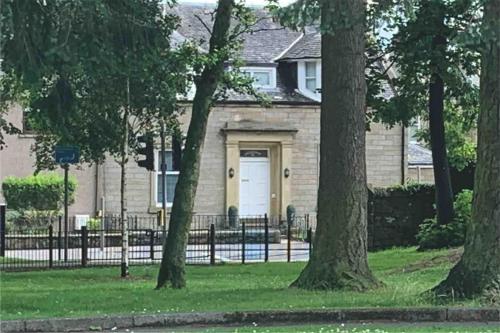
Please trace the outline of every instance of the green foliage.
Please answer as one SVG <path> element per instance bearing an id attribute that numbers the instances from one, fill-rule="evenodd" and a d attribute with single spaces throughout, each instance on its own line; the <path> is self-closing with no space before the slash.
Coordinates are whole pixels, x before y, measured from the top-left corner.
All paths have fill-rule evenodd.
<path id="1" fill-rule="evenodd" d="M 417 240 L 419 243 L 421 249 L 430 249 L 461 246 L 465 241 L 465 234 L 467 226 L 472 222 L 472 205 L 473 193 L 469 190 L 464 190 L 457 195 L 454 203 L 455 217 L 451 223 L 444 225 L 438 224 L 436 218 L 428 219 L 420 226 L 420 230 L 417 236 Z"/>
<path id="2" fill-rule="evenodd" d="M 160 1 L 138 0 L 94 0 L 54 1 L 42 2 L 5 0 L 1 9 L 2 31 L 2 68 L 0 108 L 4 113 L 10 102 L 20 102 L 30 112 L 30 124 L 37 134 L 35 148 L 38 169 L 53 168 L 52 148 L 55 143 L 79 145 L 83 162 L 101 162 L 108 152 L 114 157 L 121 156 L 125 134 L 130 138 L 129 143 L 134 148 L 136 135 L 140 131 L 152 130 L 157 124 L 158 117 L 168 118 L 175 117 L 177 96 L 186 92 L 189 77 L 188 66 L 195 48 L 188 45 L 172 45 L 170 36 L 178 23 L 177 17 L 169 14 L 163 15 Z M 162 5 L 171 6 L 171 1 L 161 1 Z M 125 120 L 125 108 L 129 111 Z M 123 125 L 128 123 L 129 130 Z"/>
<path id="3" fill-rule="evenodd" d="M 409 182 L 403 185 L 399 184 L 385 188 L 377 188 L 373 189 L 374 195 L 381 196 L 387 196 L 394 192 L 398 192 L 405 193 L 409 195 L 412 195 L 420 193 L 426 193 L 435 190 L 435 185 L 431 184 Z"/>
<path id="4" fill-rule="evenodd" d="M 103 227 L 101 224 L 101 219 L 99 218 L 90 218 L 87 222 L 86 227 L 87 225 L 88 230 L 96 230 L 103 229 Z"/>
<path id="5" fill-rule="evenodd" d="M 56 174 L 39 174 L 35 176 L 21 177 L 7 177 L 2 184 L 2 190 L 8 206 L 11 209 L 23 211 L 26 210 L 39 210 L 43 211 L 58 210 L 62 207 L 64 198 L 64 178 Z M 74 195 L 77 185 L 76 179 L 70 177 L 68 184 L 69 196 L 69 203 L 74 203 Z"/>
<path id="6" fill-rule="evenodd" d="M 60 214 L 60 210 L 8 210 L 6 218 L 6 228 L 7 232 L 11 232 L 22 233 L 26 232 L 30 233 L 35 229 L 41 228 L 46 230 L 47 227 L 55 222 L 56 222 Z"/>

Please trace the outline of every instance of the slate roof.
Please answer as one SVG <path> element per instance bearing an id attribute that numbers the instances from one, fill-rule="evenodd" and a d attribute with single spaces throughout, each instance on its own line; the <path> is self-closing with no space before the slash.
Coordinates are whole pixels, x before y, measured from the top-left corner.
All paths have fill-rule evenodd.
<path id="1" fill-rule="evenodd" d="M 300 59 L 313 58 L 321 58 L 321 34 L 317 32 L 314 32 L 303 35 L 287 52 L 280 57 L 280 60 Z"/>
<path id="2" fill-rule="evenodd" d="M 263 9 L 255 9 L 255 13 L 258 19 L 258 23 L 252 28 L 253 33 L 243 35 L 244 41 L 243 49 L 240 56 L 248 63 L 258 64 L 267 63 L 271 63 L 279 56 L 295 41 L 302 35 L 302 33 L 285 28 L 278 23 L 273 21 L 268 12 Z M 173 11 L 181 18 L 181 24 L 177 31 L 185 37 L 200 43 L 202 47 L 207 48 L 210 35 L 203 23 L 207 26 L 211 28 L 213 24 L 212 17 L 214 9 L 214 5 L 181 4 L 174 7 Z"/>
<path id="3" fill-rule="evenodd" d="M 421 146 L 420 144 L 410 142 L 408 146 L 408 165 L 412 166 L 413 165 L 432 165 L 433 163 L 431 150 Z"/>

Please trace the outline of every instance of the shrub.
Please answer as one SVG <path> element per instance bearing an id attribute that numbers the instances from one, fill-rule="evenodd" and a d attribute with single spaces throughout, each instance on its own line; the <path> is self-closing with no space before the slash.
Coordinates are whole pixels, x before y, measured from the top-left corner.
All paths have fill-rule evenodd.
<path id="1" fill-rule="evenodd" d="M 91 218 L 87 221 L 87 225 L 88 230 L 97 230 L 102 229 L 101 226 L 101 219 L 97 218 Z"/>
<path id="2" fill-rule="evenodd" d="M 424 221 L 417 236 L 417 240 L 421 249 L 431 249 L 460 246 L 464 244 L 465 240 L 466 227 L 471 221 L 472 201 L 473 193 L 469 190 L 464 190 L 458 194 L 454 203 L 455 217 L 451 223 L 444 225 L 438 225 L 436 217 Z"/>
<path id="3" fill-rule="evenodd" d="M 2 185 L 3 194 L 7 203 L 7 208 L 22 211 L 31 210 L 48 211 L 60 210 L 63 204 L 64 196 L 64 178 L 56 174 L 50 173 L 48 174 L 40 174 L 35 176 L 21 177 L 7 177 L 4 181 Z M 74 203 L 74 194 L 77 184 L 75 178 L 70 178 L 68 183 L 69 195 L 69 203 Z"/>
<path id="4" fill-rule="evenodd" d="M 44 211 L 26 210 L 22 211 L 12 210 L 8 210 L 6 216 L 6 228 L 7 232 L 17 232 L 22 231 L 25 229 L 42 228 L 46 228 L 52 223 L 57 220 L 59 211 L 50 211 L 48 210 Z"/>

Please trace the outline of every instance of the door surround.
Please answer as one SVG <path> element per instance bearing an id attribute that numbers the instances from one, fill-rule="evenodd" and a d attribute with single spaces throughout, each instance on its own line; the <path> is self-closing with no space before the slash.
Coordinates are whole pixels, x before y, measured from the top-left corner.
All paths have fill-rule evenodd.
<path id="1" fill-rule="evenodd" d="M 229 128 L 229 126 L 221 131 L 225 132 L 226 140 L 226 177 L 226 201 L 225 213 L 227 214 L 229 207 L 233 206 L 239 208 L 240 166 L 240 150 L 245 148 L 254 149 L 269 149 L 270 177 L 270 190 L 271 188 L 269 211 L 271 216 L 286 216 L 286 208 L 291 202 L 291 181 L 292 177 L 285 177 L 284 170 L 288 168 L 293 176 L 292 157 L 293 138 L 297 130 L 293 129 L 284 130 L 281 128 L 277 130 L 268 129 L 264 130 L 253 129 L 249 130 L 238 128 Z"/>

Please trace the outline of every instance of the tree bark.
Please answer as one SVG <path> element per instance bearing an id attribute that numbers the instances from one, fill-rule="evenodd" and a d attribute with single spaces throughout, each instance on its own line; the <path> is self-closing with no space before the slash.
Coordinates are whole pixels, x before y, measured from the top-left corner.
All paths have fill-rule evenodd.
<path id="1" fill-rule="evenodd" d="M 429 84 L 429 101 L 428 105 L 431 148 L 432 152 L 435 187 L 437 218 L 438 223 L 442 225 L 450 223 L 454 217 L 453 196 L 449 164 L 448 162 L 446 146 L 444 120 L 444 97 L 445 85 L 440 73 L 446 69 L 440 67 L 439 63 L 446 63 L 446 58 L 445 51 L 447 44 L 446 38 L 439 33 L 445 29 L 444 17 L 444 9 L 442 5 L 438 4 L 429 8 L 435 12 L 431 14 L 435 19 L 434 24 L 438 33 L 433 40 L 434 57 L 440 57 L 439 61 L 431 61 L 430 66 L 434 71 Z"/>
<path id="2" fill-rule="evenodd" d="M 482 64 L 480 88 L 480 109 L 478 131 L 477 165 L 475 174 L 472 222 L 467 228 L 466 239 L 463 256 L 459 262 L 450 272 L 446 280 L 433 289 L 435 293 L 442 294 L 451 294 L 468 297 L 478 295 L 494 281 L 500 279 L 500 43 L 500 0 L 490 0 L 485 4 L 483 22 L 483 34 L 485 39 L 482 54 Z"/>
<path id="3" fill-rule="evenodd" d="M 121 261 L 121 277 L 124 278 L 129 275 L 129 257 L 128 252 L 129 248 L 128 243 L 128 226 L 127 209 L 126 190 L 127 186 L 126 177 L 126 166 L 128 159 L 128 128 L 130 101 L 130 93 L 129 80 L 127 79 L 126 91 L 127 95 L 127 104 L 125 108 L 122 121 L 123 121 L 122 126 L 124 132 L 123 137 L 121 151 L 121 158 L 120 165 L 121 169 L 120 190 L 120 204 L 121 234 L 122 238 Z"/>
<path id="4" fill-rule="evenodd" d="M 216 61 L 212 64 L 207 64 L 196 84 L 196 92 L 193 100 L 192 115 L 189 127 L 177 185 L 170 218 L 168 234 L 163 250 L 163 255 L 156 288 L 158 289 L 170 283 L 173 288 L 185 288 L 185 256 L 196 192 L 198 183 L 201 158 L 201 152 L 205 137 L 209 114 L 213 103 L 213 98 L 224 73 L 224 64 L 228 59 L 228 55 L 223 50 L 228 47 L 228 36 L 233 8 L 235 0 L 220 0 L 217 9 L 212 34 L 210 39 L 209 56 L 215 57 Z"/>
<path id="5" fill-rule="evenodd" d="M 335 29 L 322 35 L 322 93 L 320 159 L 320 175 L 318 195 L 318 221 L 315 235 L 313 251 L 309 262 L 292 286 L 307 289 L 342 289 L 364 290 L 379 285 L 368 267 L 367 256 L 367 194 L 365 148 L 366 125 L 365 120 L 366 91 L 365 72 L 365 47 L 364 28 L 366 5 L 364 0 L 324 0 L 322 7 L 322 21 L 326 26 L 326 22 L 339 22 L 338 18 L 349 17 L 351 25 Z"/>

